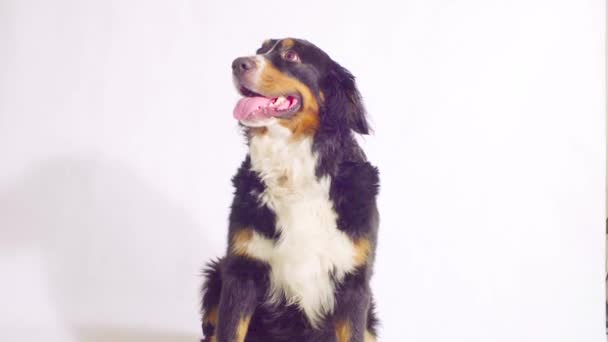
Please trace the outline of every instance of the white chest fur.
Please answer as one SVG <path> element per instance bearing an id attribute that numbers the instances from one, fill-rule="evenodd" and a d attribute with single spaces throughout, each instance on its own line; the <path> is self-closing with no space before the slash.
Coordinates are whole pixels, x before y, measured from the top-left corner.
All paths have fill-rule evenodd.
<path id="1" fill-rule="evenodd" d="M 330 272 L 338 282 L 355 267 L 354 260 L 355 250 L 351 241 L 347 235 L 337 229 L 337 217 L 329 196 L 330 178 L 318 179 L 315 175 L 316 157 L 312 152 L 312 138 L 306 138 L 296 141 L 290 141 L 290 131 L 278 125 L 268 129 L 266 134 L 253 137 L 250 144 L 250 153 L 253 170 L 257 171 L 266 185 L 266 190 L 259 198 L 274 211 L 277 220 L 276 225 L 281 234 L 279 241 L 273 242 L 256 234 L 248 249 L 249 253 L 269 263 L 271 270 L 271 285 L 270 298 L 273 303 L 285 297 L 290 304 L 298 304 L 315 327 L 323 315 L 334 310 L 334 284 Z"/>

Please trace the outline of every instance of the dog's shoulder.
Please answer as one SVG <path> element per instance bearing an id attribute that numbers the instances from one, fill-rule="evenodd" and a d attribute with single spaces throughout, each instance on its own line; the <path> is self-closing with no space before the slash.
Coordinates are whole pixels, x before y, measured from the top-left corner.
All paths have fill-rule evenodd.
<path id="1" fill-rule="evenodd" d="M 343 195 L 340 197 L 349 197 L 350 195 L 357 194 L 357 197 L 373 198 L 378 194 L 380 184 L 378 168 L 367 161 L 343 161 L 338 167 L 338 171 L 332 181 L 332 192 L 336 195 Z"/>
<path id="2" fill-rule="evenodd" d="M 377 168 L 367 161 L 349 162 L 340 163 L 336 176 L 333 179 L 330 193 L 338 218 L 338 228 L 343 231 L 354 237 L 367 235 L 376 231 L 378 224 L 378 214 L 376 202 L 376 198 L 379 192 L 379 172 Z"/>
<path id="3" fill-rule="evenodd" d="M 265 185 L 257 173 L 251 169 L 251 162 L 249 156 L 247 156 L 231 180 L 234 187 L 234 195 L 231 207 L 229 219 L 229 230 L 231 231 L 240 229 L 244 227 L 250 227 L 256 229 L 256 231 L 266 237 L 273 237 L 276 233 L 275 224 L 275 214 L 265 205 L 260 200 L 260 195 L 265 191 Z"/>

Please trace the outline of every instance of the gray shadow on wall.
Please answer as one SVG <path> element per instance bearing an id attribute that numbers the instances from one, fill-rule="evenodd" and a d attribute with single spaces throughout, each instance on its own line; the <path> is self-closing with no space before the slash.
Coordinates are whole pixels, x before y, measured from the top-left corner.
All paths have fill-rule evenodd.
<path id="1" fill-rule="evenodd" d="M 33 248 L 40 251 L 44 259 L 50 293 L 60 315 L 75 331 L 79 341 L 196 341 L 199 334 L 199 287 L 201 282 L 200 271 L 207 257 L 202 230 L 188 214 L 142 180 L 125 165 L 100 159 L 83 159 L 62 158 L 47 161 L 33 166 L 20 178 L 0 190 L 0 214 L 4 228 L 0 230 L 0 248 L 7 252 Z"/>
<path id="2" fill-rule="evenodd" d="M 80 342 L 199 342 L 201 339 L 188 335 L 182 335 L 178 333 L 158 332 L 153 331 L 149 332 L 136 330 L 124 329 L 119 329 L 111 327 L 90 327 L 82 328 L 82 327 L 78 329 L 77 335 Z"/>

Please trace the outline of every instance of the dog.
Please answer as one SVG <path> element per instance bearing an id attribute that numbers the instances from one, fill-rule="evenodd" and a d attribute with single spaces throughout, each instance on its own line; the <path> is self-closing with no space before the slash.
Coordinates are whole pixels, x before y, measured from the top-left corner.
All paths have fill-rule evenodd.
<path id="1" fill-rule="evenodd" d="M 355 138 L 356 134 L 367 135 L 370 130 L 362 100 L 352 74 L 329 57 L 326 53 L 306 40 L 287 38 L 266 40 L 253 56 L 236 58 L 232 64 L 233 79 L 241 97 L 232 113 L 244 132 L 250 150 L 232 180 L 235 191 L 229 219 L 227 252 L 225 256 L 209 263 L 204 272 L 205 279 L 202 291 L 202 327 L 206 342 L 369 342 L 376 341 L 378 321 L 369 284 L 374 264 L 379 217 L 376 200 L 379 189 L 378 169 L 370 164 Z"/>

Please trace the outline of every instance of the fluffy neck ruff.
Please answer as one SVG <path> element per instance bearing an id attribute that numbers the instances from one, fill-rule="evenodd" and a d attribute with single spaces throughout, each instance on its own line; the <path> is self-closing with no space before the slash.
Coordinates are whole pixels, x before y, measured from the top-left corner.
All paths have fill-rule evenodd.
<path id="1" fill-rule="evenodd" d="M 313 137 L 309 136 L 293 139 L 290 130 L 278 125 L 268 128 L 264 133 L 253 136 L 250 141 L 251 169 L 259 175 L 265 186 L 265 191 L 259 197 L 262 203 L 270 208 L 276 214 L 276 228 L 280 235 L 278 241 L 261 243 L 253 249 L 256 256 L 271 265 L 271 285 L 269 295 L 269 302 L 278 304 L 285 300 L 289 304 L 297 305 L 304 313 L 313 327 L 317 327 L 324 315 L 332 312 L 335 304 L 334 292 L 336 283 L 341 282 L 344 276 L 355 269 L 354 257 L 355 251 L 348 236 L 337 228 L 337 216 L 330 195 L 331 177 L 327 175 L 318 176 L 318 158 L 313 146 Z"/>

